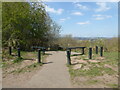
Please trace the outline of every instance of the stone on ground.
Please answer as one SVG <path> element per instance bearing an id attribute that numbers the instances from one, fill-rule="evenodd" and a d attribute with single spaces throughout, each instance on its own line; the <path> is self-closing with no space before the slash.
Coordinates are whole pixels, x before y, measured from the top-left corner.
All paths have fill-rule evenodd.
<path id="1" fill-rule="evenodd" d="M 99 63 L 101 61 L 95 60 L 87 60 L 90 62 L 95 63 Z"/>
<path id="2" fill-rule="evenodd" d="M 74 65 L 73 68 L 73 69 L 77 70 L 75 69 L 81 69 L 82 68 L 82 64 L 76 64 L 78 65 Z"/>

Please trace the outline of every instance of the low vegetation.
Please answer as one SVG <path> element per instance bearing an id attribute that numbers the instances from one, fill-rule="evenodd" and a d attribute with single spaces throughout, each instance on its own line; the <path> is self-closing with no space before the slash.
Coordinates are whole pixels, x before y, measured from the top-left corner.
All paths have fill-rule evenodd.
<path id="1" fill-rule="evenodd" d="M 82 87 L 81 85 L 84 83 L 86 86 L 87 87 L 97 87 L 95 88 L 99 87 L 116 88 L 118 87 L 118 52 L 104 52 L 104 57 L 100 57 L 98 54 L 97 56 L 94 52 L 93 59 L 91 60 L 88 59 L 88 55 L 86 53 L 85 55 L 71 56 L 72 60 L 72 64 L 73 65 L 69 66 L 69 70 L 71 77 L 72 81 L 74 84 L 79 86 Z M 88 79 L 85 81 L 80 81 L 80 79 L 82 77 L 82 79 Z M 84 62 L 76 62 L 80 60 L 84 60 Z M 77 64 L 78 66 L 78 68 L 74 68 Z M 79 78 L 79 79 L 75 79 L 78 78 Z M 98 85 L 100 84 L 101 86 Z M 79 83 L 80 82 L 82 83 Z M 96 86 L 97 85 L 99 86 Z"/>
<path id="2" fill-rule="evenodd" d="M 18 58 L 17 53 L 17 51 L 16 50 L 12 50 L 12 55 L 9 55 L 8 53 L 8 49 L 7 49 L 3 51 L 3 59 L 2 59 L 3 61 L 1 65 L 3 70 L 3 75 L 4 79 L 7 75 L 11 74 L 15 74 L 15 73 L 19 74 L 27 72 L 31 72 L 37 69 L 38 68 L 39 68 L 44 64 L 41 64 L 46 62 L 46 57 L 50 54 L 46 54 L 44 55 L 41 53 L 42 56 L 41 57 L 42 63 L 37 63 L 37 58 L 38 60 L 37 54 L 39 54 L 35 51 L 29 52 L 25 51 L 21 51 L 21 57 Z"/>
<path id="3" fill-rule="evenodd" d="M 87 38 L 89 39 L 84 40 L 81 38 L 77 39 L 73 37 L 71 36 L 73 35 L 68 35 L 64 36 L 60 38 L 59 38 L 57 43 L 62 47 L 88 47 L 86 48 L 91 47 L 93 48 L 93 51 L 95 51 L 95 46 L 101 47 L 102 45 L 104 47 L 104 51 L 107 52 L 113 52 L 118 51 L 118 38 L 117 37 L 109 38 L 97 38 L 97 37 L 93 39 Z M 78 49 L 76 50 L 72 50 L 74 51 L 78 51 Z M 88 52 L 86 49 L 85 52 Z"/>
<path id="4" fill-rule="evenodd" d="M 20 73 L 31 72 L 37 68 L 37 67 L 42 66 L 42 63 L 33 63 L 33 64 L 26 66 L 22 68 L 19 68 L 16 70 L 11 71 L 10 73 L 19 74 Z"/>

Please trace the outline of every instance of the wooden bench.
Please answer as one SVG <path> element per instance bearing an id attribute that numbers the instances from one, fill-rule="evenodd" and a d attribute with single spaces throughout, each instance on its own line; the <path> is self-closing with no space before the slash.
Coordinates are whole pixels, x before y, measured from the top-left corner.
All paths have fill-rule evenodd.
<path id="1" fill-rule="evenodd" d="M 82 56 L 84 53 L 84 49 L 87 47 L 68 47 L 67 50 L 70 50 L 71 53 L 71 49 L 75 49 L 79 48 L 82 49 Z"/>
<path id="2" fill-rule="evenodd" d="M 45 49 L 45 47 L 35 46 L 30 47 L 33 49 L 39 49 L 43 51 L 43 54 L 45 54 L 46 47 Z"/>

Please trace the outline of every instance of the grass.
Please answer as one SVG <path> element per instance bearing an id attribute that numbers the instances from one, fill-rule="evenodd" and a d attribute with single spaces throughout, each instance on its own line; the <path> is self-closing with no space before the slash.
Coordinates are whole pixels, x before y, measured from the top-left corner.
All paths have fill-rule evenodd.
<path id="1" fill-rule="evenodd" d="M 105 52 L 104 55 L 106 58 L 106 63 L 109 63 L 111 65 L 116 65 L 114 66 L 118 65 L 118 52 Z"/>
<path id="2" fill-rule="evenodd" d="M 21 56 L 25 59 L 37 59 L 37 52 L 31 52 L 21 51 Z"/>
<path id="3" fill-rule="evenodd" d="M 11 58 L 14 60 L 11 60 L 5 61 L 1 63 L 1 67 L 6 69 L 11 67 L 15 65 L 19 65 L 23 60 L 23 58 L 21 57 L 17 57 L 14 59 L 15 58 Z"/>
<path id="4" fill-rule="evenodd" d="M 91 83 L 91 85 L 96 84 L 101 82 L 98 80 L 88 80 L 86 83 L 90 85 Z"/>
<path id="5" fill-rule="evenodd" d="M 25 68 L 20 68 L 16 70 L 11 71 L 10 73 L 14 73 L 18 74 L 21 73 L 30 72 L 34 69 L 39 66 L 42 66 L 44 64 L 40 63 L 34 63 L 34 64 L 27 66 L 23 67 Z"/>
<path id="6" fill-rule="evenodd" d="M 29 59 L 27 60 L 32 59 L 38 59 L 38 52 L 27 52 L 23 51 L 22 50 L 21 55 L 23 58 L 24 59 Z M 44 63 L 46 57 L 50 54 L 43 54 L 41 51 L 41 59 Z"/>
<path id="7" fill-rule="evenodd" d="M 13 63 L 18 63 L 23 61 L 23 58 L 21 57 L 16 58 L 14 61 L 13 59 Z"/>
<path id="8" fill-rule="evenodd" d="M 115 71 L 111 70 L 113 69 L 107 68 L 101 68 L 103 67 L 100 68 L 96 67 L 92 67 L 88 70 L 85 70 L 81 69 L 73 70 L 72 67 L 69 69 L 70 74 L 72 77 L 81 76 L 88 76 L 92 77 L 97 76 L 102 76 L 102 75 L 107 73 L 108 74 L 110 75 L 115 73 Z"/>
<path id="9" fill-rule="evenodd" d="M 115 74 L 117 72 L 115 71 L 110 68 L 104 68 L 104 65 L 107 64 L 114 65 L 118 65 L 117 61 L 118 63 L 118 59 L 117 52 L 105 52 L 104 55 L 106 60 L 104 62 L 96 63 L 89 62 L 89 65 L 93 66 L 89 68 L 91 69 L 86 71 L 86 70 L 79 69 L 77 70 L 73 70 L 71 65 L 70 70 L 70 74 L 73 76 L 82 76 L 80 75 L 85 76 L 99 76 L 103 74 L 100 72 L 103 72 L 110 75 L 113 74 Z M 84 60 L 89 60 L 87 58 L 83 58 L 86 56 L 81 56 L 80 58 Z M 96 64 L 100 65 L 102 67 L 96 67 L 95 68 Z M 95 59 L 98 55 L 95 56 L 94 54 Z"/>
<path id="10" fill-rule="evenodd" d="M 3 69 L 3 73 L 5 76 L 12 73 L 17 74 L 25 72 L 32 72 L 32 71 L 37 69 L 38 67 L 44 65 L 41 63 L 35 63 L 34 59 L 35 61 L 38 57 L 37 56 L 38 52 L 31 52 L 21 51 L 21 58 L 19 58 L 16 56 L 14 55 L 17 53 L 15 49 L 14 51 L 13 49 L 12 54 L 14 56 L 10 56 L 6 51 L 4 54 L 4 58 L 2 59 L 4 59 L 2 63 L 1 62 L 1 66 Z M 41 54 L 41 58 L 42 62 L 47 62 L 45 61 L 47 56 L 48 56 L 48 54 L 42 55 L 44 54 Z M 23 61 L 25 60 L 33 60 L 33 63 L 32 61 L 28 63 L 31 63 L 31 65 L 25 65 Z M 8 58 L 9 55 L 11 58 Z"/>
<path id="11" fill-rule="evenodd" d="M 75 77 L 80 77 L 80 76 L 84 77 L 84 76 L 95 78 L 93 77 L 102 76 L 105 74 L 112 75 L 117 75 L 118 73 L 119 72 L 115 71 L 112 69 L 108 67 L 109 68 L 105 67 L 107 68 L 104 67 L 105 64 L 109 65 L 113 67 L 117 67 L 118 65 L 118 52 L 104 52 L 103 56 L 104 58 L 104 60 L 103 60 L 96 58 L 101 56 L 98 54 L 94 54 L 92 59 L 95 60 L 101 60 L 101 62 L 96 63 L 88 62 L 88 64 L 83 64 L 83 67 L 80 69 L 73 70 L 75 69 L 73 69 L 74 65 L 69 66 L 69 72 L 72 80 L 74 80 Z M 81 56 L 83 55 L 78 56 L 78 59 L 86 60 L 90 60 L 86 57 L 88 57 L 86 53 L 85 55 Z M 87 82 L 85 83 L 87 84 L 92 84 L 101 83 L 97 80 L 91 80 Z M 109 84 L 107 86 L 112 87 L 116 87 L 119 85 L 115 84 Z M 89 69 L 87 70 L 82 69 L 87 65 L 88 66 L 89 64 Z M 99 65 L 100 67 L 97 66 Z M 75 81 L 78 82 L 80 81 Z"/>
<path id="12" fill-rule="evenodd" d="M 25 59 L 30 60 L 34 60 L 38 58 L 37 54 L 39 53 L 37 52 L 31 52 L 21 51 L 21 57 L 19 58 L 16 56 L 9 55 L 7 49 L 5 52 L 4 50 L 3 57 L 3 61 L 1 66 L 5 67 L 6 66 L 9 64 L 11 65 L 11 62 L 13 64 L 21 62 Z M 41 53 L 41 58 L 42 60 L 46 58 L 47 54 L 43 55 Z M 17 50 L 12 50 L 12 54 L 16 54 L 17 52 Z"/>
<path id="13" fill-rule="evenodd" d="M 114 84 L 108 83 L 110 84 L 105 84 L 111 88 L 118 88 L 118 84 Z"/>

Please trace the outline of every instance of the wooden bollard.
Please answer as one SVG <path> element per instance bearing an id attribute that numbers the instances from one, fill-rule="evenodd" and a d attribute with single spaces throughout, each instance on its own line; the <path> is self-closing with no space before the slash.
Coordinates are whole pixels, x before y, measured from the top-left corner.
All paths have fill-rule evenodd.
<path id="1" fill-rule="evenodd" d="M 71 49 L 69 49 L 70 53 L 71 56 Z"/>
<path id="2" fill-rule="evenodd" d="M 98 46 L 96 46 L 96 54 L 98 54 Z"/>
<path id="3" fill-rule="evenodd" d="M 89 48 L 89 59 L 92 59 L 92 48 Z"/>
<path id="4" fill-rule="evenodd" d="M 11 47 L 9 47 L 9 55 L 11 55 L 12 51 Z"/>
<path id="5" fill-rule="evenodd" d="M 41 51 L 42 50 L 38 49 L 38 63 L 41 63 Z"/>
<path id="6" fill-rule="evenodd" d="M 102 58 L 103 54 L 103 47 L 100 47 L 100 55 Z"/>
<path id="7" fill-rule="evenodd" d="M 18 57 L 21 57 L 20 52 L 20 48 L 18 48 Z"/>
<path id="8" fill-rule="evenodd" d="M 82 48 L 82 55 L 84 55 L 84 48 Z"/>
<path id="9" fill-rule="evenodd" d="M 70 65 L 71 65 L 71 61 L 70 54 L 70 50 L 67 50 L 67 64 Z"/>

